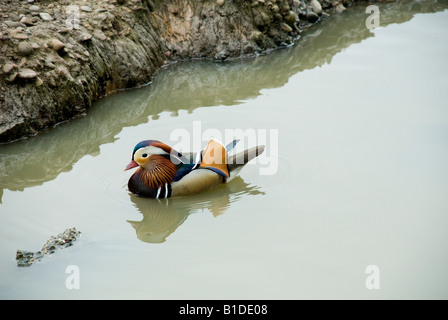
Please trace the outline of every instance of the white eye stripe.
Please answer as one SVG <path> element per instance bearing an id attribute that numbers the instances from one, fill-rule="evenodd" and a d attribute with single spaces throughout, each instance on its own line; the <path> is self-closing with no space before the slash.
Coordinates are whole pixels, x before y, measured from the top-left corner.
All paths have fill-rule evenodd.
<path id="1" fill-rule="evenodd" d="M 142 158 L 143 154 L 152 155 L 150 154 L 157 155 L 168 155 L 169 153 L 160 148 L 152 146 L 148 146 L 148 147 L 141 148 L 136 151 L 134 155 L 141 156 Z"/>

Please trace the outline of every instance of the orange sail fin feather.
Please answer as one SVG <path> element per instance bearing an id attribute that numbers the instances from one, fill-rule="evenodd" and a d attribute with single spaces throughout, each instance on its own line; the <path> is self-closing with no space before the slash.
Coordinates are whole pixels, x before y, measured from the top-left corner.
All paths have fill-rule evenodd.
<path id="1" fill-rule="evenodd" d="M 228 156 L 226 148 L 223 144 L 213 139 L 208 143 L 208 144 L 202 155 L 202 160 L 199 167 L 202 168 L 207 168 L 212 170 L 226 177 L 230 177 L 228 166 Z"/>

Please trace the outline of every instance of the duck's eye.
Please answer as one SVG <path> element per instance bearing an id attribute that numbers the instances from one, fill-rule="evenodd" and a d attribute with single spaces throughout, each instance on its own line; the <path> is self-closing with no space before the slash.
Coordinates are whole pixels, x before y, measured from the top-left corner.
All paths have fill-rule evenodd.
<path id="1" fill-rule="evenodd" d="M 145 152 L 143 155 L 142 153 L 142 158 L 147 158 L 148 156 L 147 152 L 146 154 Z"/>

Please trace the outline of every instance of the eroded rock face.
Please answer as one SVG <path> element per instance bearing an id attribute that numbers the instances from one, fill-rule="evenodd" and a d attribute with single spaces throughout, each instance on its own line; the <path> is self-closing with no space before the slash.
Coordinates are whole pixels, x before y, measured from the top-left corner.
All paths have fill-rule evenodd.
<path id="1" fill-rule="evenodd" d="M 62 0 L 56 1 L 42 0 L 32 3 L 5 0 L 0 3 L 0 113 L 0 142 L 8 142 L 31 135 L 84 112 L 100 97 L 114 92 L 118 89 L 135 87 L 149 82 L 157 69 L 172 60 L 199 58 L 223 60 L 245 56 L 254 56 L 270 49 L 289 44 L 309 25 L 319 20 L 332 5 L 330 1 L 318 1 L 323 9 L 319 14 L 315 13 L 316 2 L 289 0 L 218 1 L 214 0 L 108 0 Z M 354 1 L 338 1 L 347 5 Z"/>

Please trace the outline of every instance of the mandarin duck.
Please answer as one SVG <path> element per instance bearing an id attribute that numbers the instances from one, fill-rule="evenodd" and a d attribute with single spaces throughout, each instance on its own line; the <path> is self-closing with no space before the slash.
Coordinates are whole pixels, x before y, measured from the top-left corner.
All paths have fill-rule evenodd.
<path id="1" fill-rule="evenodd" d="M 131 162 L 126 166 L 125 170 L 139 167 L 129 180 L 128 185 L 129 191 L 138 196 L 158 199 L 199 193 L 216 187 L 233 179 L 248 162 L 262 153 L 266 147 L 262 146 L 254 147 L 230 156 L 229 152 L 233 149 L 239 140 L 234 140 L 226 146 L 212 138 L 203 151 L 196 153 L 180 153 L 169 146 L 157 140 L 147 140 L 139 142 L 133 150 Z"/>

